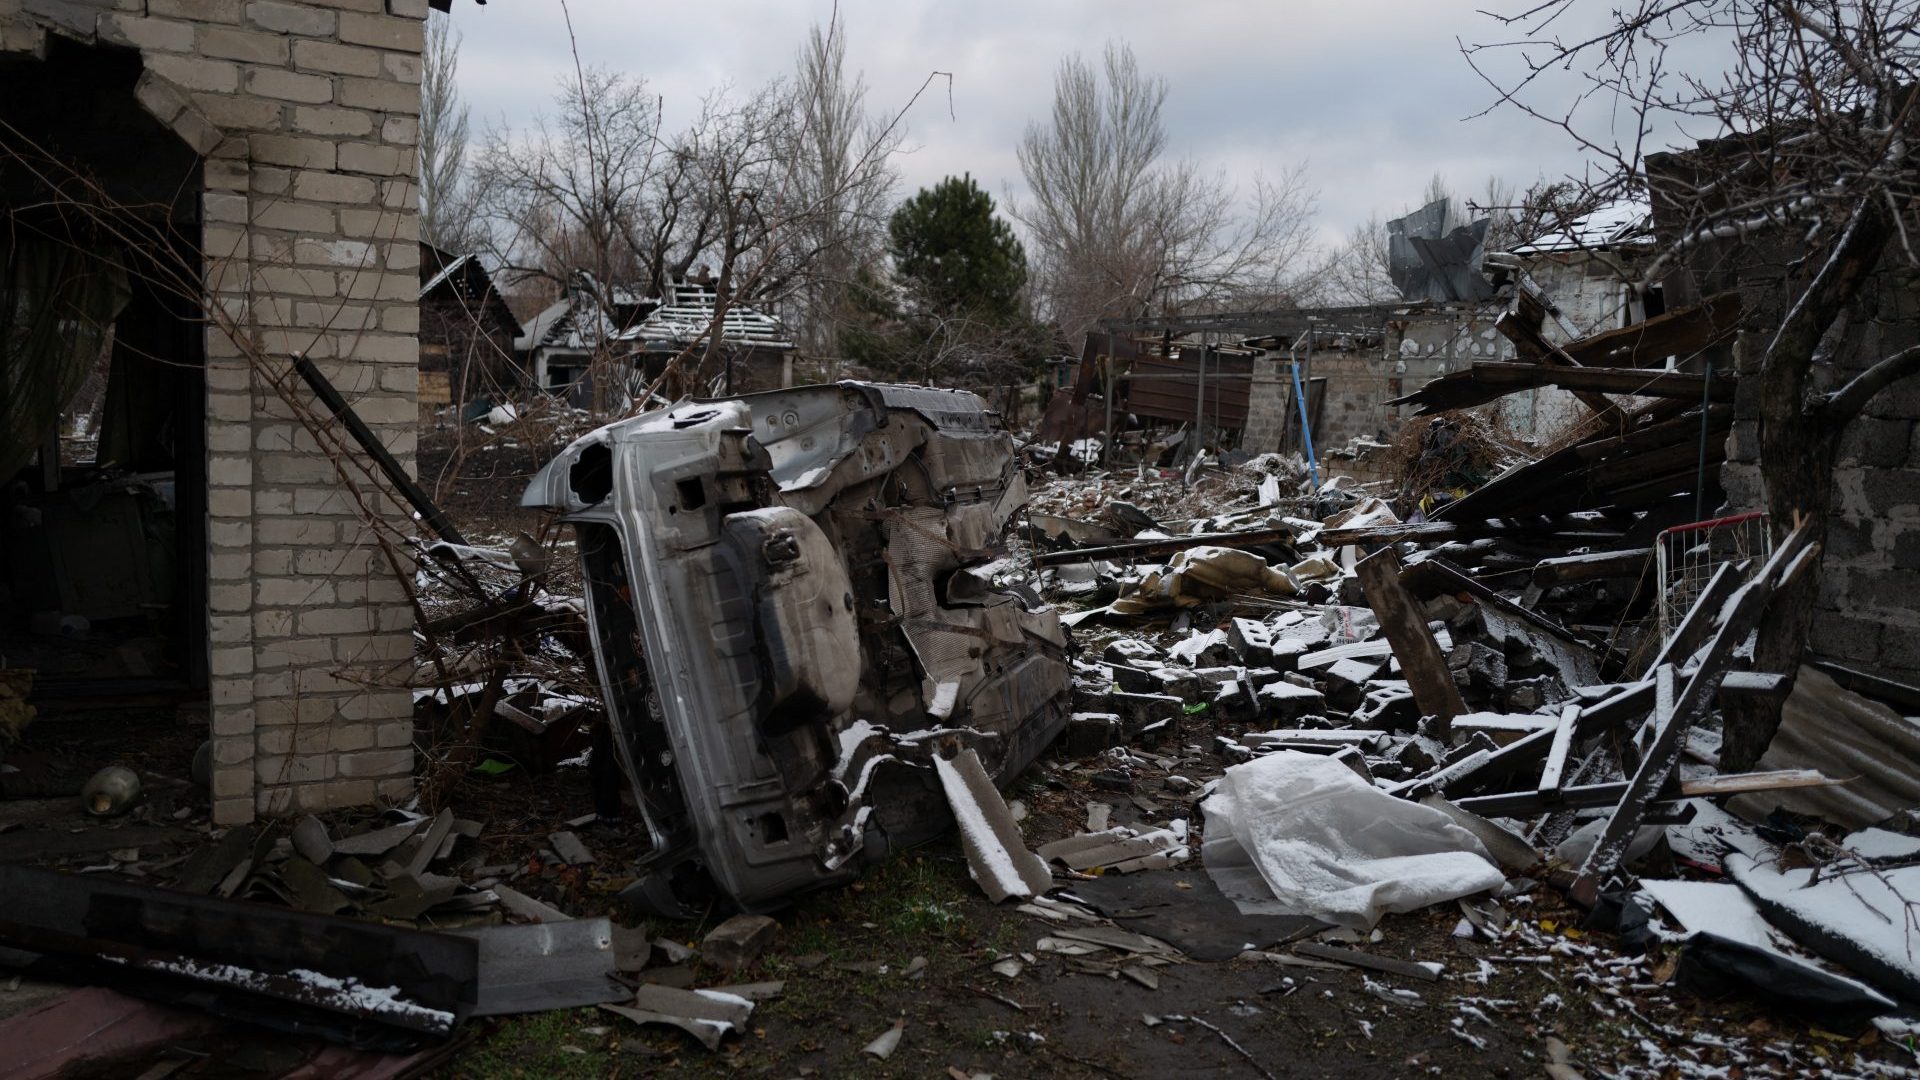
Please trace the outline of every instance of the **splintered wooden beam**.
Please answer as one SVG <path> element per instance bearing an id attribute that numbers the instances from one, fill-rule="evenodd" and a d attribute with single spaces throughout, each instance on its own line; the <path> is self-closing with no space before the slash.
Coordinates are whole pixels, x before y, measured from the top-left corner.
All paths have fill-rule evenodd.
<path id="1" fill-rule="evenodd" d="M 1444 738 L 1452 718 L 1468 710 L 1436 641 L 1418 605 L 1401 582 L 1402 564 L 1395 550 L 1389 546 L 1358 562 L 1355 569 L 1367 602 L 1375 614 L 1408 683 L 1417 706 L 1425 714 L 1440 718 L 1438 737 Z"/>
<path id="2" fill-rule="evenodd" d="M 1571 358 L 1584 366 L 1661 367 L 1668 356 L 1687 356 L 1718 343 L 1731 340 L 1737 328 L 1742 306 L 1740 293 L 1736 290 L 1720 293 L 1695 305 L 1679 308 L 1626 327 L 1595 334 L 1567 344 L 1564 349 Z"/>
<path id="3" fill-rule="evenodd" d="M 1546 340 L 1541 332 L 1537 321 L 1531 323 L 1510 311 L 1496 318 L 1495 329 L 1510 340 L 1522 356 L 1573 368 L 1579 365 L 1564 352 Z M 1602 394 L 1586 391 L 1576 391 L 1575 396 L 1598 414 L 1616 416 L 1620 413 L 1618 407 Z"/>
<path id="4" fill-rule="evenodd" d="M 1578 704 L 1568 703 L 1563 707 L 1550 744 L 1537 789 L 1540 794 L 1548 796 L 1557 794 L 1563 783 L 1566 766 L 1578 727 L 1582 709 Z"/>
<path id="5" fill-rule="evenodd" d="M 1534 362 L 1524 363 L 1482 361 L 1474 363 L 1463 375 L 1463 381 L 1482 385 L 1490 392 L 1497 390 L 1503 395 L 1525 388 L 1552 386 L 1577 392 L 1613 393 L 1643 397 L 1663 397 L 1695 402 L 1705 397 L 1716 402 L 1733 402 L 1737 384 L 1736 378 L 1717 373 L 1710 382 L 1703 374 L 1631 368 L 1566 367 Z"/>
<path id="6" fill-rule="evenodd" d="M 1536 564 L 1532 576 L 1532 583 L 1546 587 L 1602 578 L 1642 576 L 1655 551 L 1649 547 L 1545 559 Z"/>
<path id="7" fill-rule="evenodd" d="M 1781 542 L 1760 572 L 1738 590 L 1721 611 L 1717 630 L 1701 655 L 1697 667 L 1677 696 L 1672 695 L 1673 666 L 1664 664 L 1655 674 L 1655 708 L 1648 745 L 1622 796 L 1569 891 L 1570 898 L 1590 908 L 1597 902 L 1599 893 L 1617 871 L 1650 803 L 1671 779 L 1685 745 L 1686 734 L 1709 711 L 1721 681 L 1733 663 L 1735 650 L 1757 627 L 1779 583 L 1808 564 L 1804 552 L 1814 551 L 1808 526 L 1803 524 Z"/>

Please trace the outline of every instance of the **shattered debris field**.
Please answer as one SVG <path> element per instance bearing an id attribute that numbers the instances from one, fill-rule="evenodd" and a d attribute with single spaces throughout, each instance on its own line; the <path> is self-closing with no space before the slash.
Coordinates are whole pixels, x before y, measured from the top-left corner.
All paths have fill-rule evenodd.
<path id="1" fill-rule="evenodd" d="M 1205 1076 L 1912 1077 L 1911 956 L 1884 946 L 1913 936 L 1919 842 L 1875 825 L 1912 770 L 1896 760 L 1852 790 L 1784 751 L 1739 774 L 1715 767 L 1720 709 L 1777 688 L 1734 671 L 1734 650 L 1803 547 L 1799 532 L 1707 582 L 1665 635 L 1649 589 L 1652 555 L 1603 515 L 1559 525 L 1577 544 L 1402 521 L 1394 492 L 1308 478 L 1300 460 L 1274 455 L 1185 469 L 1140 464 L 1060 473 L 1032 446 L 1018 452 L 1027 504 L 994 525 L 1006 547 L 968 567 L 976 586 L 1064 626 L 1056 736 L 1011 766 L 993 741 L 865 726 L 839 738 L 841 764 L 870 741 L 920 787 L 855 786 L 835 814 L 889 789 L 929 820 L 898 827 L 899 850 L 858 853 L 785 895 L 741 904 L 716 872 L 690 886 L 687 869 L 727 857 L 704 829 L 663 870 L 657 791 L 679 777 L 618 767 L 586 632 L 578 617 L 577 543 L 558 541 L 530 633 L 447 639 L 441 663 L 506 675 L 440 682 L 416 693 L 427 800 L 214 830 L 201 791 L 166 772 L 191 747 L 158 745 L 137 762 L 146 794 L 127 814 L 101 821 L 64 798 L 0 802 L 0 880 L 27 904 L 0 921 L 7 948 L 70 935 L 0 988 L 0 1032 L 47 1032 L 7 1075 L 54 1076 L 111 1042 L 112 1075 L 1124 1077 Z M 466 523 L 478 574 L 525 574 L 501 553 L 531 517 L 518 501 L 541 457 L 494 441 L 422 453 Z M 1814 715 L 1884 725 L 1891 712 L 1841 684 L 1859 680 L 1809 670 L 1783 705 L 1783 733 Z M 298 987 L 259 982 L 257 947 L 218 940 L 214 927 L 261 923 L 290 936 L 272 951 Z M 918 390 L 883 400 L 932 420 L 926 443 L 968 424 Z M 453 739 L 483 696 L 508 720 L 470 746 Z M 99 907 L 105 888 L 127 916 L 67 924 L 62 906 Z M 428 581 L 428 619 L 459 619 L 458 594 Z M 72 995 L 56 979 L 112 985 L 127 964 L 153 981 Z M 291 1011 L 260 1029 L 219 1020 L 259 1005 Z M 351 956 L 355 979 L 318 975 L 328 954 Z M 145 1002 L 182 992 L 211 1013 Z M 408 956 L 461 945 L 423 971 Z M 954 709 L 935 686 L 923 707 Z"/>

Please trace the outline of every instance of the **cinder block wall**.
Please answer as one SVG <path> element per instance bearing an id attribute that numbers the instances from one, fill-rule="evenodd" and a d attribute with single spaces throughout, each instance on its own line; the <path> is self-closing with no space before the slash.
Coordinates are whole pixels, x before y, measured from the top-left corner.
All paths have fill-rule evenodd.
<path id="1" fill-rule="evenodd" d="M 246 355 L 251 350 L 278 371 L 296 349 L 313 358 L 409 469 L 416 449 L 418 196 L 414 177 L 425 0 L 0 0 L 0 49 L 44 54 L 48 34 L 141 51 L 144 67 L 138 100 L 204 157 L 203 244 L 209 288 L 245 343 L 217 325 L 207 329 L 211 719 L 215 742 L 214 815 L 217 822 L 403 797 L 411 791 L 411 608 L 334 464 Z M 375 503 L 372 509 L 404 524 L 399 507 Z"/>
<path id="2" fill-rule="evenodd" d="M 1833 508 L 1823 555 L 1823 575 L 1809 645 L 1817 653 L 1872 672 L 1920 684 L 1920 379 L 1907 379 L 1880 393 L 1843 435 L 1835 467 Z M 1815 366 L 1816 390 L 1831 391 L 1876 360 L 1920 340 L 1920 285 L 1911 274 L 1895 271 L 1883 274 L 1881 286 L 1837 355 L 1840 363 Z M 1758 452 L 1759 380 L 1743 378 L 1736 399 L 1736 421 L 1728 442 L 1728 460 L 1721 470 L 1729 508 L 1764 508 L 1764 490 Z M 1743 334 L 1735 347 L 1735 362 L 1743 375 L 1753 372 L 1765 347 L 1767 334 Z"/>

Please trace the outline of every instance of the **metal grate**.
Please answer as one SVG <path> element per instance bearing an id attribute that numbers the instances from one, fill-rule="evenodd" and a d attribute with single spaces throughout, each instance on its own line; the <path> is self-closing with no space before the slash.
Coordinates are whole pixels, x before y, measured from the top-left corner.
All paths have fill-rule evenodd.
<path id="1" fill-rule="evenodd" d="M 1753 558 L 1755 568 L 1772 552 L 1772 540 L 1765 512 L 1755 511 L 1676 526 L 1659 532 L 1656 547 L 1657 574 L 1661 589 L 1658 603 L 1659 625 L 1662 641 L 1668 639 L 1720 565 Z"/>

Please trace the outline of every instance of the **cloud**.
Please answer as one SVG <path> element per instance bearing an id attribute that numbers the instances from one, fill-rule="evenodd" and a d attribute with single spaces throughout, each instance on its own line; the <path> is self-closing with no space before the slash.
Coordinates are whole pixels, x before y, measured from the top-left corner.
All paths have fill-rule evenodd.
<path id="1" fill-rule="evenodd" d="M 1165 77 L 1170 87 L 1165 113 L 1173 151 L 1249 187 L 1254 174 L 1308 161 L 1310 184 L 1319 190 L 1320 232 L 1333 239 L 1373 212 L 1391 214 L 1417 199 L 1429 176 L 1441 172 L 1462 192 L 1476 191 L 1495 174 L 1522 187 L 1543 175 L 1554 179 L 1583 166 L 1565 138 L 1510 113 L 1468 120 L 1491 100 L 1491 92 L 1462 59 L 1456 39 L 1488 40 L 1502 35 L 1490 20 L 1462 5 L 1416 0 L 1303 0 L 1254 4 L 1199 0 L 1177 4 L 1091 0 L 846 0 L 840 6 L 850 67 L 864 72 L 874 112 L 895 113 L 936 70 L 952 74 L 929 87 L 907 117 L 912 152 L 899 158 L 905 193 L 953 173 L 970 172 L 995 196 L 1022 191 L 1015 146 L 1026 125 L 1047 115 L 1056 63 L 1070 52 L 1096 57 L 1108 39 L 1131 42 L 1143 69 Z M 459 80 L 477 123 L 523 127 L 538 109 L 550 110 L 556 83 L 578 62 L 643 75 L 665 103 L 670 121 L 692 115 L 703 95 L 721 86 L 750 87 L 787 73 L 810 25 L 831 17 L 831 3 L 788 0 L 720 0 L 698 5 L 667 5 L 626 0 L 569 0 L 574 34 L 570 40 L 559 2 L 456 4 L 454 22 L 463 35 Z"/>

